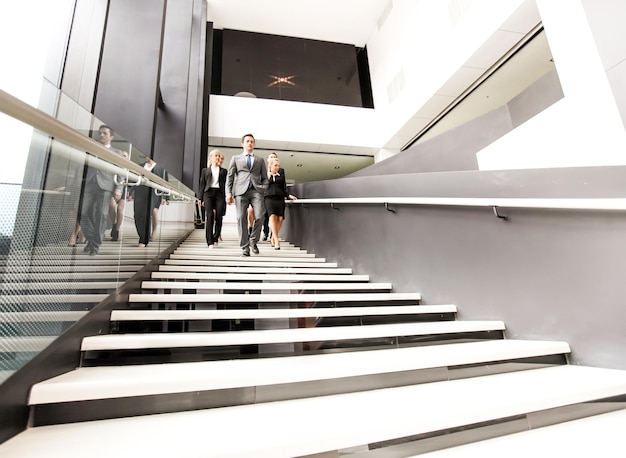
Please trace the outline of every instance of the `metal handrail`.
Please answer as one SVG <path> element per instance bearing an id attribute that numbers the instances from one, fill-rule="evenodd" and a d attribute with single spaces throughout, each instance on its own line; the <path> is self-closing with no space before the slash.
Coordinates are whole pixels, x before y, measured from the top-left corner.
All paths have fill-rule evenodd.
<path id="1" fill-rule="evenodd" d="M 23 122 L 63 143 L 91 154 L 99 159 L 123 169 L 128 170 L 139 176 L 143 177 L 143 182 L 149 181 L 157 185 L 156 187 L 186 199 L 195 200 L 195 195 L 186 193 L 178 189 L 173 188 L 169 182 L 147 170 L 140 165 L 126 159 L 92 139 L 83 135 L 49 115 L 37 109 L 6 92 L 0 89 L 0 111 L 14 118 Z"/>
<path id="2" fill-rule="evenodd" d="M 394 212 L 388 205 L 452 206 L 467 207 L 489 207 L 493 209 L 498 217 L 497 208 L 525 208 L 548 209 L 579 210 L 614 210 L 621 211 L 626 210 L 626 197 L 604 198 L 484 198 L 462 197 L 363 197 L 361 198 L 340 198 L 300 199 L 287 202 L 292 205 L 326 204 L 336 209 L 335 205 L 346 204 L 383 204 L 387 210 Z"/>

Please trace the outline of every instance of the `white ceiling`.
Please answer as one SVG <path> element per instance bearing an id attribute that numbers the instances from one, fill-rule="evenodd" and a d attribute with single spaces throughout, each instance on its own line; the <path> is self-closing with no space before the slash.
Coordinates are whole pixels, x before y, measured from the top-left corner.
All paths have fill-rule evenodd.
<path id="1" fill-rule="evenodd" d="M 216 29 L 229 29 L 320 40 L 349 44 L 364 48 L 370 35 L 377 26 L 377 21 L 391 8 L 392 0 L 207 0 L 208 10 L 208 19 Z M 438 134 L 457 126 L 505 103 L 543 75 L 553 67 L 547 42 L 543 33 L 537 39 L 475 90 L 442 121 L 438 122 L 434 132 Z M 296 182 L 313 181 L 342 177 L 373 163 L 373 157 L 317 153 L 319 145 L 309 149 L 279 151 L 276 145 L 266 145 L 269 149 L 263 150 L 259 141 L 257 152 L 264 157 L 272 150 L 277 151 L 289 178 Z M 449 82 L 402 128 L 386 147 L 401 148 L 442 112 L 459 95 L 477 79 L 476 69 L 483 66 L 474 61 L 471 68 L 462 67 L 454 78 Z M 506 25 L 511 34 L 503 33 L 492 43 L 488 43 L 473 58 L 486 61 L 485 68 L 505 54 L 519 38 L 519 32 L 526 33 L 538 24 L 538 14 L 533 2 L 526 2 L 525 8 Z M 217 147 L 228 157 L 241 151 L 231 142 L 211 143 L 210 148 Z"/>

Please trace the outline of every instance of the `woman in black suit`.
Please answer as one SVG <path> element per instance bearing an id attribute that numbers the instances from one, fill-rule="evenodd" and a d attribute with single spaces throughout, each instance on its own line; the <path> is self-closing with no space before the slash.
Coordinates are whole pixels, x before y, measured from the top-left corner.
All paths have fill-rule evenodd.
<path id="1" fill-rule="evenodd" d="M 280 168 L 280 162 L 278 158 L 270 158 L 268 165 L 268 187 L 265 196 L 265 203 L 266 211 L 269 216 L 269 224 L 271 232 L 271 243 L 275 250 L 280 250 L 280 241 L 278 235 L 284 219 L 285 207 L 285 199 L 296 200 L 295 196 L 289 194 L 287 188 L 284 170 Z"/>
<path id="2" fill-rule="evenodd" d="M 204 206 L 205 214 L 205 230 L 207 245 L 211 248 L 218 245 L 219 238 L 221 233 L 223 218 L 225 211 L 225 187 L 227 175 L 227 170 L 219 165 L 222 163 L 220 151 L 216 149 L 209 152 L 208 163 L 208 167 L 202 169 L 200 176 L 200 181 L 197 194 L 199 197 L 200 205 Z"/>
<path id="3" fill-rule="evenodd" d="M 149 242 L 155 240 L 158 221 L 158 209 L 162 203 L 169 204 L 168 198 L 157 194 L 154 188 L 143 185 L 132 188 L 135 225 L 139 238 L 139 247 L 143 247 L 147 246 Z M 146 158 L 146 162 L 142 165 L 145 169 L 168 181 L 168 173 L 151 158 Z"/>

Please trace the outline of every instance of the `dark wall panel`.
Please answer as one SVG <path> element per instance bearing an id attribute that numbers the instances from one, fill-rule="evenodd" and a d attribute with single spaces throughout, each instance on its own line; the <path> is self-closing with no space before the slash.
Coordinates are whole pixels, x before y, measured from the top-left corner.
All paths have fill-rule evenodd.
<path id="1" fill-rule="evenodd" d="M 153 159 L 172 174 L 180 178 L 182 174 L 183 155 L 185 143 L 185 126 L 188 100 L 191 38 L 193 5 L 194 0 L 177 0 L 174 7 L 174 2 L 168 2 L 163 47 L 160 84 L 161 102 L 157 110 Z"/>
<path id="2" fill-rule="evenodd" d="M 183 182 L 192 189 L 196 189 L 200 172 L 206 163 L 208 146 L 208 126 L 210 99 L 210 88 L 212 72 L 212 64 L 213 34 L 212 24 L 207 23 L 207 10 L 205 1 L 198 0 L 194 10 L 193 47 L 190 76 L 190 91 L 189 95 L 190 107 L 195 107 L 195 113 L 190 108 L 189 113 L 196 117 L 188 118 L 187 139 L 185 145 L 185 156 L 183 164 Z"/>
<path id="3" fill-rule="evenodd" d="M 151 155 L 152 151 L 160 73 L 162 41 L 166 7 L 166 0 L 111 0 L 106 28 L 94 113 L 97 117 L 113 127 L 115 131 L 124 137 L 132 140 L 133 145 L 145 154 Z"/>
<path id="4" fill-rule="evenodd" d="M 304 39 L 230 30 L 223 30 L 221 94 L 234 95 L 241 92 L 249 92 L 260 98 L 320 103 L 362 107 L 357 49 L 351 45 Z"/>

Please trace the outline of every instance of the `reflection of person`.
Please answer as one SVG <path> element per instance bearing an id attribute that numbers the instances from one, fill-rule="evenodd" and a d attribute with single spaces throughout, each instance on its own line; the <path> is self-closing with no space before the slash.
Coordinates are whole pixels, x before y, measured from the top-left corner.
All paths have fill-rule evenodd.
<path id="1" fill-rule="evenodd" d="M 215 149 L 210 152 L 208 159 L 208 167 L 202 169 L 200 176 L 200 181 L 197 194 L 199 198 L 200 204 L 204 206 L 205 212 L 205 230 L 207 245 L 211 248 L 217 246 L 221 232 L 224 209 L 226 205 L 225 200 L 225 187 L 227 174 L 227 170 L 220 166 L 220 151 Z"/>
<path id="2" fill-rule="evenodd" d="M 144 185 L 140 185 L 132 188 L 135 225 L 139 239 L 138 247 L 144 247 L 148 245 L 149 241 L 155 241 L 156 226 L 158 223 L 158 210 L 163 200 L 166 200 L 162 196 L 157 194 L 154 188 Z M 147 158 L 143 166 L 147 170 L 164 179 L 167 180 L 167 172 L 151 158 Z"/>
<path id="3" fill-rule="evenodd" d="M 295 196 L 289 194 L 287 189 L 284 169 L 280 168 L 280 162 L 278 158 L 269 159 L 268 172 L 268 186 L 265 195 L 265 204 L 266 210 L 269 216 L 269 224 L 271 231 L 271 242 L 276 250 L 280 250 L 280 241 L 278 235 L 284 219 L 285 207 L 285 199 L 296 200 Z"/>
<path id="4" fill-rule="evenodd" d="M 109 206 L 109 218 L 112 226 L 111 231 L 111 241 L 117 241 L 119 236 L 119 230 L 122 226 L 125 205 L 125 201 L 127 197 L 127 185 L 120 188 L 116 188 L 112 197 L 111 198 Z M 128 160 L 129 155 L 127 151 L 121 151 L 121 155 Z"/>
<path id="5" fill-rule="evenodd" d="M 91 255 L 97 254 L 101 245 L 107 223 L 109 202 L 114 191 L 115 185 L 112 173 L 88 165 L 86 168 L 83 199 L 81 212 L 80 223 L 81 229 L 87 241 L 84 251 Z M 100 142 L 105 147 L 119 153 L 119 151 L 111 147 L 111 142 L 114 137 L 114 132 L 109 126 L 101 125 L 98 132 Z"/>
<path id="6" fill-rule="evenodd" d="M 226 201 L 229 205 L 236 201 L 238 228 L 240 240 L 240 246 L 243 252 L 242 256 L 249 256 L 251 251 L 256 254 L 260 253 L 257 244 L 259 238 L 263 219 L 265 215 L 265 208 L 263 198 L 267 185 L 267 171 L 264 159 L 253 154 L 255 144 L 255 140 L 252 134 L 247 134 L 242 137 L 243 153 L 232 157 L 228 168 L 226 187 Z M 249 205 L 253 206 L 255 217 L 254 227 L 250 235 L 247 229 L 247 209 Z"/>

